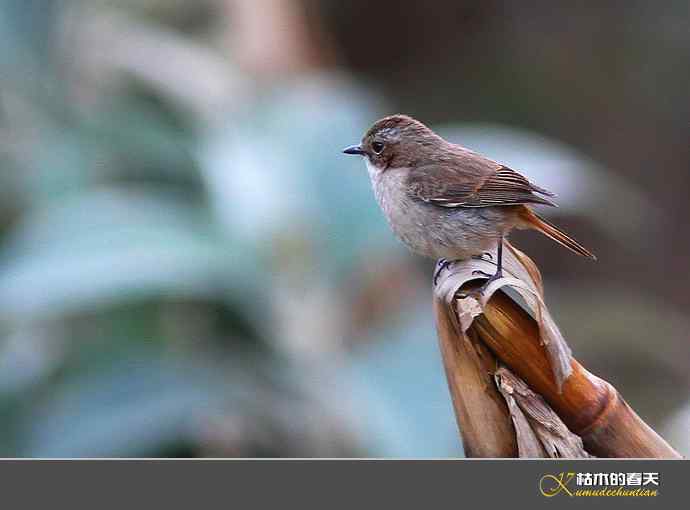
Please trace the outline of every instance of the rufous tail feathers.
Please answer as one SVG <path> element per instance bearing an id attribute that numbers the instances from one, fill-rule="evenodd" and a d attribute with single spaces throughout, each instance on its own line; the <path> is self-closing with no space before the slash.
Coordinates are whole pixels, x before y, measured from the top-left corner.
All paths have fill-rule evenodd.
<path id="1" fill-rule="evenodd" d="M 554 225 L 535 213 L 529 208 L 525 206 L 520 212 L 520 217 L 526 224 L 530 228 L 537 230 L 548 237 L 577 254 L 596 261 L 596 256 L 567 234 Z"/>

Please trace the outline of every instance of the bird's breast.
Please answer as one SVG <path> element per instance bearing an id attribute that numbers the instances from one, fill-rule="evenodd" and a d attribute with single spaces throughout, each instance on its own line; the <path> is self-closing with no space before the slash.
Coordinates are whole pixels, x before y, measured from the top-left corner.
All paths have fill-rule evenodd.
<path id="1" fill-rule="evenodd" d="M 445 208 L 414 199 L 407 194 L 407 169 L 400 168 L 380 170 L 367 162 L 372 185 L 376 199 L 393 232 L 413 251 L 425 257 L 458 259 L 476 255 L 488 250 L 505 229 L 503 222 L 506 211 L 500 208 Z"/>
<path id="2" fill-rule="evenodd" d="M 381 170 L 368 163 L 367 165 L 376 199 L 393 232 L 414 252 L 430 257 L 435 257 L 434 241 L 429 227 L 435 220 L 425 204 L 412 199 L 407 193 L 406 177 L 408 169 L 400 168 Z"/>

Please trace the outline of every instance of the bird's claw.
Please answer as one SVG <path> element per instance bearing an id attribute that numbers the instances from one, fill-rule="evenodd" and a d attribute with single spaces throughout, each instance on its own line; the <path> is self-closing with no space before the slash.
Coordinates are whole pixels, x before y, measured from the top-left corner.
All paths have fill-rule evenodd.
<path id="1" fill-rule="evenodd" d="M 482 276 L 488 278 L 483 284 L 480 288 L 475 291 L 477 294 L 482 294 L 486 291 L 490 284 L 499 279 L 503 277 L 503 272 L 498 270 L 495 274 L 491 275 L 483 271 L 476 270 L 471 273 L 474 275 Z"/>
<path id="2" fill-rule="evenodd" d="M 484 257 L 487 257 L 489 261 L 493 261 L 493 257 L 491 253 L 489 252 L 482 252 L 484 253 L 478 255 L 472 256 L 473 259 L 478 260 L 484 260 Z"/>
<path id="3" fill-rule="evenodd" d="M 434 274 L 433 279 L 434 287 L 438 282 L 438 278 L 443 270 L 450 266 L 454 261 L 442 258 L 438 260 Z"/>
<path id="4" fill-rule="evenodd" d="M 487 278 L 492 278 L 492 275 L 480 270 L 474 270 L 472 273 L 472 275 L 483 276 Z"/>

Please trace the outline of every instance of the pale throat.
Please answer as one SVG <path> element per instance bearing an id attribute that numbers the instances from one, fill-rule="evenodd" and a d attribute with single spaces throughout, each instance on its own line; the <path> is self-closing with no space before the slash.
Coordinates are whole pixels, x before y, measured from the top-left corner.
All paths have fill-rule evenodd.
<path id="1" fill-rule="evenodd" d="M 377 180 L 380 175 L 383 171 L 383 169 L 375 166 L 366 155 L 363 159 L 364 159 L 369 175 L 372 180 Z"/>

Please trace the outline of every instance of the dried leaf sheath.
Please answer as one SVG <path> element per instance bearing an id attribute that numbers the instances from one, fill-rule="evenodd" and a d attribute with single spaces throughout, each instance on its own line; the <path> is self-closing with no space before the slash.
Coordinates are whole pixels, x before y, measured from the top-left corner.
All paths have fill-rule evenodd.
<path id="1" fill-rule="evenodd" d="M 541 277 L 535 265 L 526 255 L 515 248 L 510 243 L 505 242 L 503 269 L 506 276 L 492 283 L 482 295 L 470 294 L 461 299 L 457 299 L 458 290 L 467 283 L 477 279 L 474 273 L 480 271 L 490 274 L 496 270 L 491 260 L 495 260 L 496 254 L 492 253 L 492 259 L 484 258 L 480 260 L 473 259 L 451 265 L 435 289 L 435 294 L 450 307 L 455 308 L 456 301 L 459 320 L 459 329 L 464 333 L 472 326 L 474 319 L 482 313 L 484 308 L 495 292 L 503 287 L 509 286 L 521 295 L 540 327 L 540 339 L 544 346 L 550 360 L 556 385 L 559 390 L 571 372 L 571 352 L 543 301 L 543 290 Z"/>
<path id="2" fill-rule="evenodd" d="M 520 457 L 525 458 L 543 457 L 554 458 L 587 458 L 592 457 L 585 451 L 581 438 L 570 431 L 560 418 L 544 400 L 541 396 L 532 391 L 522 380 L 505 367 L 500 367 L 495 374 L 496 385 L 508 404 L 515 429 Z"/>

